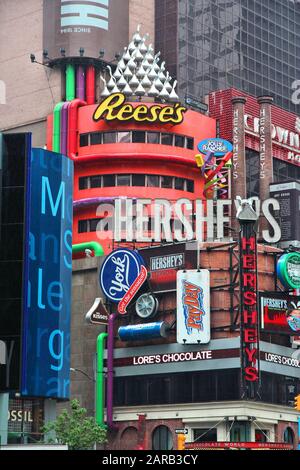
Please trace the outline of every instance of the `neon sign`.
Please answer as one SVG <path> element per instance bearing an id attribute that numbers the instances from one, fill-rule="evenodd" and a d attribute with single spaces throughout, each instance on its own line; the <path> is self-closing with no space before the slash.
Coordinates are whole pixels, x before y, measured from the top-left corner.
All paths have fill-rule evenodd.
<path id="1" fill-rule="evenodd" d="M 123 93 L 114 93 L 102 101 L 98 106 L 93 115 L 93 120 L 97 122 L 102 119 L 110 122 L 116 120 L 123 122 L 133 120 L 137 122 L 145 122 L 152 123 L 159 122 L 163 124 L 169 123 L 174 125 L 182 123 L 184 118 L 184 113 L 188 110 L 178 103 L 174 106 L 167 106 L 156 104 L 148 107 L 146 104 L 140 104 L 135 107 L 129 103 L 125 103 L 126 97 Z"/>
<path id="2" fill-rule="evenodd" d="M 242 229 L 240 243 L 240 266 L 241 302 L 241 344 L 242 378 L 242 382 L 244 386 L 244 392 L 248 398 L 255 398 L 256 392 L 255 388 L 247 385 L 248 383 L 258 384 L 259 380 L 259 344 L 257 296 L 257 248 L 256 235 L 253 229 L 253 224 L 242 224 Z"/>

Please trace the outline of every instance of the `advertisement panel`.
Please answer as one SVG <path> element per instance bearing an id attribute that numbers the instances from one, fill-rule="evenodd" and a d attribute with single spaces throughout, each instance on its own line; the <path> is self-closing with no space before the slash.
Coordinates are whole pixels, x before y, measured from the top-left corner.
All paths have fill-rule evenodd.
<path id="1" fill-rule="evenodd" d="M 296 182 L 281 183 L 270 185 L 270 197 L 277 199 L 280 205 L 280 211 L 275 213 L 275 218 L 281 228 L 282 235 L 281 238 L 281 246 L 292 244 L 298 248 L 300 245 L 300 184 Z"/>
<path id="2" fill-rule="evenodd" d="M 210 340 L 210 274 L 208 270 L 190 270 L 186 271 L 180 270 L 177 274 L 177 342 L 181 344 L 207 344 Z"/>
<path id="3" fill-rule="evenodd" d="M 43 48 L 48 51 L 48 55 L 51 60 L 59 59 L 63 56 L 67 57 L 80 56 L 79 50 L 82 49 L 84 57 L 99 58 L 99 54 L 105 61 L 109 62 L 115 59 L 115 54 L 123 51 L 125 45 L 128 44 L 129 30 L 129 0 L 91 0 L 87 1 L 83 0 L 44 0 L 44 7 Z M 60 49 L 64 50 L 63 55 Z"/>
<path id="4" fill-rule="evenodd" d="M 291 335 L 300 334 L 300 296 L 292 296 L 287 293 L 279 292 L 264 292 L 259 294 L 261 321 L 261 329 L 267 332 Z"/>
<path id="5" fill-rule="evenodd" d="M 24 249 L 24 204 L 26 181 L 26 164 L 31 154 L 31 134 L 0 134 L 0 392 L 7 392 L 20 389 L 20 365 L 22 306 L 22 299 L 23 291 L 22 286 Z"/>
<path id="6" fill-rule="evenodd" d="M 139 276 L 141 272 L 143 272 L 144 261 L 140 255 L 135 251 L 124 248 L 115 250 L 106 257 L 99 274 L 99 283 L 102 291 L 106 298 L 112 302 L 119 304 L 124 299 L 125 295 L 129 293 L 132 286 Z"/>
<path id="7" fill-rule="evenodd" d="M 241 345 L 241 365 L 242 387 L 242 397 L 253 398 L 257 396 L 260 382 L 259 327 L 257 284 L 257 242 L 256 233 L 254 229 L 254 220 L 240 219 L 241 227 L 239 246 L 240 258 L 240 307 L 241 321 L 240 325 Z"/>
<path id="8" fill-rule="evenodd" d="M 62 399 L 69 399 L 71 290 L 72 274 L 72 219 L 73 163 L 67 157 L 40 149 L 33 149 L 31 158 L 27 163 L 27 175 L 25 243 L 23 298 L 22 355 L 22 374 L 21 395 L 28 397 L 50 397 Z"/>
<path id="9" fill-rule="evenodd" d="M 197 251 L 189 248 L 192 248 L 192 244 L 186 243 L 179 243 L 170 245 L 152 247 L 139 250 L 144 260 L 150 276 L 149 280 L 152 288 L 152 292 L 161 292 L 176 291 L 176 275 L 178 270 L 197 268 Z"/>

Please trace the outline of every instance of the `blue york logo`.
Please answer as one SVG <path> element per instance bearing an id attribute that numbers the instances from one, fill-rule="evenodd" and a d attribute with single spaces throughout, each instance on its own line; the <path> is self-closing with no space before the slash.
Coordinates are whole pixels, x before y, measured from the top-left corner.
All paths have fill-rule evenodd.
<path id="1" fill-rule="evenodd" d="M 136 252 L 126 249 L 119 249 L 112 252 L 105 260 L 101 269 L 99 279 L 101 288 L 108 299 L 115 303 L 119 303 L 127 292 L 141 271 L 141 267 L 144 263 L 141 256 Z"/>
<path id="2" fill-rule="evenodd" d="M 232 151 L 233 150 L 233 146 L 230 142 L 220 138 L 212 138 L 210 139 L 206 139 L 202 141 L 198 144 L 198 149 L 200 153 L 205 154 L 209 151 L 215 154 L 214 155 L 214 156 L 219 157 L 223 156 L 227 153 Z"/>
<path id="3" fill-rule="evenodd" d="M 78 26 L 88 26 L 108 30 L 109 4 L 109 0 L 99 0 L 81 1 L 80 3 L 70 0 L 61 0 L 61 27 Z"/>
<path id="4" fill-rule="evenodd" d="M 200 287 L 189 282 L 184 280 L 182 281 L 183 293 L 182 298 L 185 321 L 186 330 L 189 335 L 193 333 L 193 330 L 203 331 L 203 318 L 205 314 L 203 303 L 203 289 Z"/>

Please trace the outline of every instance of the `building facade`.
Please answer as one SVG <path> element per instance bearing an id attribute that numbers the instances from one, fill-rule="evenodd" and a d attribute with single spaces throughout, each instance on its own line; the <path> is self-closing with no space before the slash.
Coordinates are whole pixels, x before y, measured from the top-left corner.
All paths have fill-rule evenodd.
<path id="1" fill-rule="evenodd" d="M 292 102 L 293 82 L 298 79 L 299 64 L 299 34 L 297 26 L 299 22 L 300 6 L 298 2 L 279 0 L 262 2 L 258 0 L 235 0 L 231 2 L 215 0 L 178 0 L 171 2 L 167 0 L 156 0 L 156 48 L 161 51 L 173 76 L 177 77 L 179 84 L 179 92 L 182 99 L 189 97 L 202 100 L 211 91 L 233 87 L 255 96 L 272 95 L 276 105 L 293 112 L 299 112 L 299 105 Z"/>

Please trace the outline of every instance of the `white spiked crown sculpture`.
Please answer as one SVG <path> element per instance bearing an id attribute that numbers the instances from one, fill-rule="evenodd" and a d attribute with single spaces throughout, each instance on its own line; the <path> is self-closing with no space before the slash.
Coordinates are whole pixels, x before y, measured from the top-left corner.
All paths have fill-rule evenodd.
<path id="1" fill-rule="evenodd" d="M 151 43 L 147 48 L 146 42 L 148 35 L 141 37 L 140 32 L 140 25 L 138 25 L 137 30 L 134 34 L 131 41 L 128 46 L 124 48 L 123 54 L 113 75 L 110 66 L 107 66 L 110 75 L 110 79 L 107 83 L 103 77 L 101 78 L 105 86 L 101 95 L 104 99 L 111 93 L 121 92 L 127 96 L 150 97 L 154 99 L 159 99 L 168 102 L 178 102 L 179 98 L 175 90 L 177 83 L 175 80 L 172 84 L 172 78 L 165 67 L 165 62 L 159 63 L 160 59 L 160 52 L 154 55 L 154 50 Z"/>

